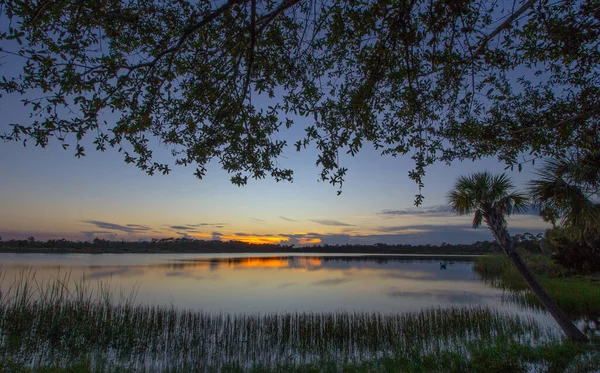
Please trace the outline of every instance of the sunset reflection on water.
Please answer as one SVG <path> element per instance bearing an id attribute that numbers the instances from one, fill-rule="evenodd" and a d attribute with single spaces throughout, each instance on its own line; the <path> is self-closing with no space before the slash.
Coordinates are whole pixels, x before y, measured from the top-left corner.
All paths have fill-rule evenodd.
<path id="1" fill-rule="evenodd" d="M 336 310 L 398 312 L 441 306 L 476 304 L 499 304 L 501 291 L 487 286 L 474 276 L 469 258 L 454 259 L 397 257 L 387 256 L 325 256 L 313 255 L 297 256 L 283 255 L 230 257 L 224 254 L 219 256 L 180 254 L 106 254 L 100 255 L 0 254 L 4 275 L 3 288 L 23 270 L 33 270 L 38 281 L 46 281 L 69 274 L 71 282 L 83 278 L 93 288 L 101 281 L 126 290 L 137 289 L 136 302 L 163 305 L 189 309 L 200 309 L 210 312 L 332 311 Z M 440 261 L 447 262 L 446 269 L 442 269 Z"/>

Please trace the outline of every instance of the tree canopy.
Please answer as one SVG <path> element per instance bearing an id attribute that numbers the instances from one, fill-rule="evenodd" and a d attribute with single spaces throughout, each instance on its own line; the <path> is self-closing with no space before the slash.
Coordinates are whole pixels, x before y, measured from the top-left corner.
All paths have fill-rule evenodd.
<path id="1" fill-rule="evenodd" d="M 168 160 L 155 159 L 152 144 L 159 142 L 169 147 L 177 165 L 195 165 L 198 178 L 205 176 L 207 163 L 214 158 L 239 186 L 252 178 L 272 177 L 278 180 L 292 180 L 293 171 L 279 165 L 278 159 L 287 144 L 275 134 L 292 126 L 302 126 L 304 133 L 294 145 L 298 150 L 315 145 L 322 179 L 341 186 L 346 171 L 338 156 L 340 152 L 355 155 L 367 141 L 386 155 L 413 157 L 415 168 L 408 175 L 421 186 L 427 164 L 493 156 L 511 166 L 543 156 L 558 156 L 598 138 L 600 113 L 600 4 L 597 0 L 565 1 L 409 0 L 226 0 L 0 0 L 0 63 L 3 63 L 0 96 L 19 95 L 32 115 L 13 124 L 2 137 L 7 140 L 31 141 L 42 147 L 55 140 L 73 148 L 77 156 L 85 155 L 83 138 L 92 137 L 98 151 L 113 147 L 124 153 L 125 160 L 150 173 L 169 171 Z"/>
<path id="2" fill-rule="evenodd" d="M 600 230 L 600 204 L 596 201 L 600 195 L 600 151 L 597 143 L 594 149 L 580 149 L 579 153 L 565 157 L 548 160 L 544 163 L 544 167 L 538 171 L 539 179 L 531 181 L 529 185 L 529 191 L 535 204 L 544 220 L 551 221 L 554 227 L 560 218 L 561 225 L 572 238 L 581 239 L 591 235 L 597 237 Z"/>

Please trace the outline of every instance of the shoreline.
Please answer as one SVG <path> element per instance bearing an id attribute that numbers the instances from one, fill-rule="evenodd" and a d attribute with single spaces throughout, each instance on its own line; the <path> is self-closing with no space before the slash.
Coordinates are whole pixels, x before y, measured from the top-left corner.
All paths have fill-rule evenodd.
<path id="1" fill-rule="evenodd" d="M 338 250 L 327 249 L 321 250 L 304 250 L 300 249 L 292 250 L 285 250 L 281 248 L 270 250 L 261 249 L 253 250 L 179 250 L 175 249 L 171 250 L 167 249 L 119 249 L 113 248 L 107 249 L 85 248 L 78 249 L 70 248 L 6 248 L 4 247 L 0 249 L 0 254 L 8 253 L 13 254 L 90 254 L 94 255 L 105 254 L 135 254 L 139 255 L 150 254 L 206 254 L 211 255 L 234 254 L 248 254 L 265 255 L 288 256 L 299 255 L 303 256 L 312 255 L 318 256 L 323 255 L 358 256 L 364 257 L 367 256 L 411 256 L 415 257 L 424 256 L 431 256 L 452 257 L 456 256 L 467 257 L 475 257 L 483 255 L 488 255 L 497 254 L 496 252 L 463 250 L 458 249 L 454 250 L 419 250 L 418 252 L 414 250 L 371 250 L 367 249 L 360 251 L 350 251 L 342 249 Z"/>

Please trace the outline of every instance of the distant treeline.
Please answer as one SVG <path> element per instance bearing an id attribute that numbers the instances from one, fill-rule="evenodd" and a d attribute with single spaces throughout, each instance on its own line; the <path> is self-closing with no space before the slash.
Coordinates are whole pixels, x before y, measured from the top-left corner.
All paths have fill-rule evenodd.
<path id="1" fill-rule="evenodd" d="M 210 241 L 185 238 L 175 238 L 153 239 L 149 241 L 114 241 L 97 238 L 90 241 L 71 241 L 64 239 L 55 239 L 44 241 L 39 241 L 31 237 L 26 240 L 18 240 L 0 241 L 0 251 L 7 252 L 12 252 L 93 253 L 161 253 L 165 252 L 182 253 L 272 253 L 276 252 L 291 253 L 366 253 L 389 254 L 482 254 L 500 251 L 500 247 L 494 242 L 486 241 L 479 241 L 472 244 L 413 245 L 407 244 L 390 245 L 386 244 L 364 245 L 318 245 L 297 247 L 292 245 L 278 244 L 251 244 L 239 241 Z"/>

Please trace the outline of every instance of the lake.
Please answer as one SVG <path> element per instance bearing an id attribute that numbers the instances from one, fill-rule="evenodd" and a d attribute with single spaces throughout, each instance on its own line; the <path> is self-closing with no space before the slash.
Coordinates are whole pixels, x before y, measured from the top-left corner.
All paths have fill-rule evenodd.
<path id="1" fill-rule="evenodd" d="M 554 325 L 547 313 L 517 305 L 507 300 L 507 292 L 484 284 L 473 270 L 470 256 L 461 257 L 378 255 L 331 255 L 309 254 L 301 255 L 279 254 L 264 255 L 200 254 L 21 254 L 1 253 L 0 261 L 4 279 L 0 285 L 4 289 L 24 272 L 34 272 L 38 283 L 49 282 L 57 278 L 66 279 L 70 286 L 83 280 L 92 290 L 101 284 L 118 290 L 114 294 L 135 295 L 136 303 L 205 311 L 215 313 L 325 312 L 331 311 L 400 313 L 436 307 L 483 305 L 523 316 L 530 316 L 548 325 Z"/>

